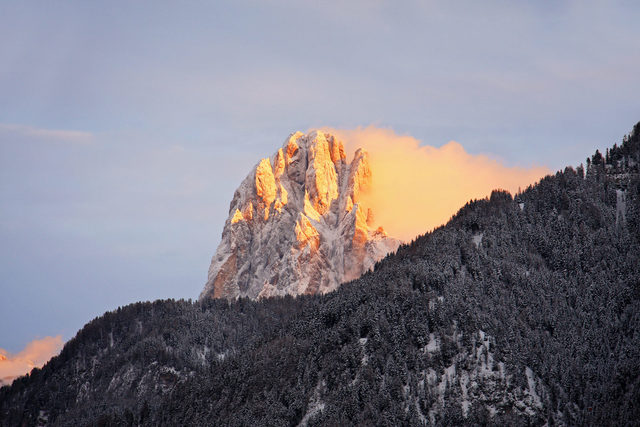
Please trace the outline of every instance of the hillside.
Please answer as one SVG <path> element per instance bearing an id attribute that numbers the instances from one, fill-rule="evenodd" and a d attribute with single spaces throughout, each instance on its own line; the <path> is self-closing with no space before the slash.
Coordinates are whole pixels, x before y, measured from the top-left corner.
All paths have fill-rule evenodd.
<path id="1" fill-rule="evenodd" d="M 640 122 L 621 145 L 590 157 L 587 170 L 567 168 L 514 196 L 495 190 L 490 198 L 469 202 L 445 225 L 405 245 L 375 265 L 374 270 L 326 295 L 240 300 L 163 301 L 131 304 L 91 321 L 44 367 L 0 390 L 1 425 L 37 424 L 66 425 L 401 425 L 476 423 L 554 425 L 634 425 L 640 416 Z"/>

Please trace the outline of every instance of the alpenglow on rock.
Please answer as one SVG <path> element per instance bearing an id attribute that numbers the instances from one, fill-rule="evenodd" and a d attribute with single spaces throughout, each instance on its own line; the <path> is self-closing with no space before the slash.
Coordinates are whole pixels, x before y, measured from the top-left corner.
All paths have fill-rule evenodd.
<path id="1" fill-rule="evenodd" d="M 235 192 L 219 246 L 209 268 L 208 280 L 199 298 L 212 297 L 233 299 L 239 297 L 261 298 L 271 296 L 325 293 L 336 289 L 341 283 L 357 278 L 387 254 L 397 249 L 400 242 L 386 235 L 382 227 L 375 227 L 373 213 L 362 205 L 362 195 L 371 185 L 371 171 L 366 150 L 357 150 L 351 163 L 347 163 L 343 144 L 333 136 L 320 131 L 313 131 L 306 135 L 300 132 L 293 133 L 273 156 L 262 159 Z"/>

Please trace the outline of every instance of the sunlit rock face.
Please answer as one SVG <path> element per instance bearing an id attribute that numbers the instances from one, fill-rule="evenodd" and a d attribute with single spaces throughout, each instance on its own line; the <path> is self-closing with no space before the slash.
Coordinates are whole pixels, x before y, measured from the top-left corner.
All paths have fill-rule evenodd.
<path id="1" fill-rule="evenodd" d="M 400 242 L 386 235 L 383 229 L 375 225 L 373 213 L 362 204 L 361 195 L 370 188 L 372 174 L 365 150 L 357 150 L 353 159 L 348 164 L 343 144 L 331 135 L 316 130 L 305 135 L 300 132 L 293 133 L 273 156 L 261 160 L 235 192 L 220 244 L 209 268 L 208 280 L 200 298 L 210 297 L 233 299 L 239 297 L 261 298 L 270 296 L 324 293 L 335 289 L 342 283 L 358 277 L 388 253 L 396 250 Z"/>

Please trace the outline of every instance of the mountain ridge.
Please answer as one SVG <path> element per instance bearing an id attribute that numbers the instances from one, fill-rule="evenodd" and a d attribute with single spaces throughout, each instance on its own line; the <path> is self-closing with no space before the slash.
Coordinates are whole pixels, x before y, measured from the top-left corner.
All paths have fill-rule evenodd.
<path id="1" fill-rule="evenodd" d="M 205 298 L 195 303 L 171 300 L 132 304 L 89 322 L 50 363 L 0 390 L 0 418 L 2 425 L 33 424 L 44 417 L 52 425 L 100 424 L 104 425 L 209 424 L 215 422 L 233 425 L 425 425 L 475 424 L 520 425 L 635 425 L 640 415 L 640 124 L 623 143 L 620 166 L 596 152 L 585 168 L 566 168 L 513 196 L 503 191 L 494 191 L 489 198 L 468 202 L 447 224 L 415 239 L 377 263 L 373 270 L 325 295 L 228 300 Z M 625 194 L 624 218 L 619 216 L 619 190 Z"/>

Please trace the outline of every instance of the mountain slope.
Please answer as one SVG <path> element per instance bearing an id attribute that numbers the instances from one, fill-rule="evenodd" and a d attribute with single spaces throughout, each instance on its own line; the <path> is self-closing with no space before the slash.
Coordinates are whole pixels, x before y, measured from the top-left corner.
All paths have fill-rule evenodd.
<path id="1" fill-rule="evenodd" d="M 640 127 L 639 123 L 631 136 L 609 156 L 593 155 L 587 171 L 568 168 L 513 197 L 497 190 L 490 198 L 469 203 L 446 225 L 403 246 L 375 266 L 375 271 L 324 295 L 233 301 L 204 299 L 196 303 L 169 301 L 133 304 L 92 321 L 45 367 L 0 390 L 0 415 L 3 425 L 34 424 L 39 416 L 56 425 L 100 424 L 295 425 L 502 424 L 635 425 L 640 415 Z M 617 149 L 624 151 L 620 160 L 610 158 Z"/>
<path id="2" fill-rule="evenodd" d="M 330 135 L 317 130 L 305 135 L 299 132 L 292 134 L 274 155 L 260 161 L 235 192 L 219 246 L 209 268 L 208 280 L 200 298 L 221 297 L 230 299 L 245 296 L 255 299 L 269 296 L 325 293 L 334 290 L 343 282 L 357 278 L 388 253 L 396 250 L 400 242 L 387 236 L 381 227 L 373 227 L 373 213 L 362 204 L 361 193 L 371 186 L 371 173 L 366 151 L 357 150 L 351 162 L 347 164 L 343 144 Z"/>

